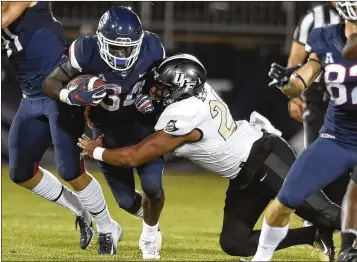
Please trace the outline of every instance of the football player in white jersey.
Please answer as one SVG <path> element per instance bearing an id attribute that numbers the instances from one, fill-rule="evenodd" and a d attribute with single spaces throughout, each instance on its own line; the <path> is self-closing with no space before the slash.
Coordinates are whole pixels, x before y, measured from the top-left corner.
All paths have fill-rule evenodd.
<path id="1" fill-rule="evenodd" d="M 281 133 L 273 127 L 267 119 L 255 112 L 251 114 L 250 121 L 234 121 L 227 106 L 224 102 L 206 82 L 207 76 L 205 68 L 197 58 L 186 54 L 179 54 L 165 59 L 152 70 L 153 83 L 148 95 L 139 99 L 142 103 L 136 105 L 140 111 L 146 112 L 153 100 L 159 103 L 164 109 L 157 122 L 155 128 L 156 132 L 134 146 L 112 149 L 104 149 L 101 136 L 96 140 L 90 140 L 84 137 L 79 139 L 79 145 L 89 157 L 114 165 L 135 167 L 166 153 L 171 152 L 177 156 L 185 157 L 211 171 L 217 172 L 223 177 L 230 179 L 225 202 L 223 227 L 220 238 L 221 247 L 227 253 L 234 256 L 252 256 L 257 248 L 260 230 L 253 230 L 254 226 L 262 213 L 272 199 L 274 199 L 282 184 L 289 168 L 295 160 L 294 153 L 288 144 L 280 137 Z M 315 223 L 315 226 L 291 230 L 279 248 L 284 248 L 295 245 L 306 244 L 313 245 L 317 231 L 327 245 L 333 245 L 331 233 L 324 233 L 323 228 L 340 228 L 340 211 L 339 207 L 330 203 L 323 194 L 317 193 L 299 207 L 296 214 Z M 152 248 L 156 248 L 154 241 Z"/>

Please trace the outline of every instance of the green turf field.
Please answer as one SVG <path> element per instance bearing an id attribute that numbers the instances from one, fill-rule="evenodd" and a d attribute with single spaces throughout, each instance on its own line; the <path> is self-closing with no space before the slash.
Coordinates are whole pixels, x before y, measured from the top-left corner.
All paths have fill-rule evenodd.
<path id="1" fill-rule="evenodd" d="M 42 199 L 26 190 L 15 185 L 8 177 L 8 167 L 2 167 L 2 260 L 30 261 L 55 260 L 105 261 L 140 260 L 141 254 L 138 249 L 138 241 L 141 231 L 142 224 L 140 220 L 120 210 L 117 205 L 109 189 L 100 173 L 93 171 L 93 173 L 101 183 L 112 217 L 120 223 L 124 230 L 124 239 L 120 242 L 117 254 L 113 256 L 98 257 L 96 253 L 96 238 L 88 250 L 80 250 L 79 245 L 79 232 L 74 230 L 74 216 L 68 211 L 61 207 Z M 212 174 L 200 174 L 166 173 L 164 177 L 164 184 L 166 196 L 166 202 L 160 222 L 160 226 L 164 235 L 161 253 L 162 260 L 194 260 L 198 261 L 219 260 L 237 260 L 237 257 L 231 257 L 222 252 L 218 243 L 222 220 L 222 214 L 225 192 L 228 181 Z M 316 260 L 322 260 L 323 256 L 317 251 L 307 246 L 300 246 L 277 252 L 273 260 Z M 295 216 L 291 226 L 298 226 L 303 223 Z M 139 183 L 136 189 L 140 189 Z M 339 244 L 338 238 L 335 244 Z"/>

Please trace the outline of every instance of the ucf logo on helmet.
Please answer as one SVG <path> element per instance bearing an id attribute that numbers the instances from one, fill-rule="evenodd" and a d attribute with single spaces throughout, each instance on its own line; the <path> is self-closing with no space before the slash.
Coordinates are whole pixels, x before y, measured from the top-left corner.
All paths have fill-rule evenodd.
<path id="1" fill-rule="evenodd" d="M 185 86 L 186 91 L 187 90 L 194 87 L 196 85 L 196 81 L 191 81 L 193 80 L 189 77 L 187 77 L 185 73 L 175 72 L 175 76 L 173 80 L 173 83 L 181 88 Z"/>

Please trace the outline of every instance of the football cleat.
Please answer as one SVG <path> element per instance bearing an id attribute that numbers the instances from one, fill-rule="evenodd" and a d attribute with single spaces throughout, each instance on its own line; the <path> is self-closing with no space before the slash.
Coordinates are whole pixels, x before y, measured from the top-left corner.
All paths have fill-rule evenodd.
<path id="1" fill-rule="evenodd" d="M 319 229 L 318 230 L 315 237 L 315 244 L 322 252 L 324 254 L 327 256 L 328 256 L 329 261 L 335 261 L 335 248 L 333 238 L 333 230 L 328 230 L 326 231 Z"/>
<path id="2" fill-rule="evenodd" d="M 92 221 L 90 216 L 88 212 L 88 215 L 89 219 L 85 219 L 85 214 L 84 214 L 80 216 L 76 217 L 75 224 L 76 230 L 78 225 L 79 225 L 80 231 L 80 245 L 81 249 L 86 249 L 90 244 L 94 236 L 94 230 L 92 225 Z"/>
<path id="3" fill-rule="evenodd" d="M 117 246 L 119 241 L 121 240 L 123 235 L 123 231 L 122 229 L 117 222 L 113 221 L 113 225 L 115 228 L 113 232 L 109 233 L 99 233 L 98 238 L 98 243 L 99 245 L 98 250 L 98 254 L 101 255 L 106 255 L 104 254 L 112 255 L 116 253 Z"/>
<path id="4" fill-rule="evenodd" d="M 156 233 L 155 238 L 156 246 L 159 251 L 161 250 L 162 244 L 162 234 L 160 230 L 160 228 Z M 139 241 L 139 250 L 142 250 L 141 241 Z"/>
<path id="5" fill-rule="evenodd" d="M 352 247 L 345 249 L 340 252 L 338 261 L 353 262 L 357 262 L 357 248 Z"/>
<path id="6" fill-rule="evenodd" d="M 160 259 L 159 249 L 158 248 L 156 244 L 156 240 L 154 239 L 152 239 L 152 240 L 140 237 L 139 244 L 143 255 L 143 259 Z"/>

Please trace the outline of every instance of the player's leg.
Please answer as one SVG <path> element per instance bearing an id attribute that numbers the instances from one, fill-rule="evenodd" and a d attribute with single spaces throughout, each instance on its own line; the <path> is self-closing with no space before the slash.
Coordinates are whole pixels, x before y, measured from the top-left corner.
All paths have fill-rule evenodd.
<path id="1" fill-rule="evenodd" d="M 342 210 L 343 210 L 342 215 L 343 215 L 342 224 L 342 231 L 345 232 L 349 232 L 354 234 L 356 239 L 357 237 L 357 163 L 352 174 L 350 183 L 347 190 L 343 203 Z"/>
<path id="2" fill-rule="evenodd" d="M 357 243 L 357 163 L 352 174 L 350 183 L 347 190 L 342 206 L 342 232 L 347 233 L 345 234 L 350 234 L 354 238 L 350 237 Z M 353 248 L 352 246 L 345 246 L 341 245 L 341 251 L 339 255 L 339 261 L 353 261 L 357 259 L 357 247 Z"/>
<path id="3" fill-rule="evenodd" d="M 303 93 L 304 102 L 306 106 L 306 109 L 304 113 L 303 125 L 304 127 L 304 140 L 305 148 L 316 140 L 319 135 L 319 131 L 323 124 L 324 120 L 324 116 L 328 106 L 329 102 L 328 95 L 323 84 L 318 83 L 314 83 L 310 88 L 306 89 Z M 335 203 L 340 206 L 348 184 L 349 178 L 349 173 L 346 173 L 344 176 L 340 177 L 335 181 L 325 187 L 323 191 L 329 199 Z M 350 234 L 341 232 L 341 245 L 345 247 L 350 247 L 353 243 L 353 236 Z M 305 220 L 304 225 L 311 225 L 311 223 Z"/>
<path id="4" fill-rule="evenodd" d="M 164 166 L 164 159 L 161 157 L 144 164 L 136 169 L 137 171 L 141 182 L 141 186 L 144 193 L 142 202 L 143 210 L 143 229 L 140 237 L 139 246 L 143 254 L 144 259 L 160 258 L 159 251 L 161 247 L 161 232 L 159 232 L 159 218 L 164 205 L 165 196 L 162 185 L 162 178 Z"/>
<path id="5" fill-rule="evenodd" d="M 36 194 L 48 200 L 63 206 L 71 211 L 77 216 L 81 216 L 85 212 L 85 208 L 76 195 L 66 187 L 49 171 L 39 167 L 39 162 L 51 141 L 51 137 L 48 120 L 42 113 L 43 105 L 47 99 L 33 100 L 25 97 L 21 102 L 18 112 L 14 118 L 10 129 L 9 138 L 10 175 L 12 180 L 19 185 L 30 190 Z"/>
<path id="6" fill-rule="evenodd" d="M 117 224 L 111 217 L 103 195 L 101 187 L 98 181 L 85 170 L 83 160 L 80 156 L 81 151 L 77 145 L 77 140 L 84 132 L 84 124 L 83 109 L 79 107 L 72 107 L 52 99 L 46 106 L 45 111 L 46 115 L 49 119 L 52 139 L 55 150 L 57 168 L 60 176 L 69 183 L 73 187 L 83 204 L 90 213 L 85 216 L 77 218 L 80 226 L 82 235 L 81 242 L 83 247 L 87 246 L 93 238 L 92 219 L 96 222 L 99 238 L 102 234 L 117 235 L 119 231 Z M 107 243 L 103 243 L 103 241 L 99 241 L 99 254 L 113 254 L 114 250 L 111 244 L 107 249 Z"/>
<path id="7" fill-rule="evenodd" d="M 269 203 L 276 195 L 282 185 L 288 171 L 289 167 L 295 159 L 295 155 L 286 142 L 279 138 L 274 137 L 270 139 L 263 145 L 257 141 L 253 146 L 250 155 L 238 177 L 230 182 L 226 195 L 223 226 L 220 239 L 221 248 L 228 254 L 236 256 L 252 256 L 256 252 L 261 231 L 253 229 L 256 222 Z M 280 244 L 277 249 L 281 249 L 296 245 L 307 244 L 313 245 L 317 229 L 312 227 L 294 229 L 289 231 L 286 238 Z M 250 180 L 249 177 L 254 177 L 251 183 L 245 188 L 241 190 L 242 180 Z M 252 171 L 256 166 L 260 167 L 256 174 L 252 176 Z"/>
<path id="8" fill-rule="evenodd" d="M 309 196 L 313 193 L 318 191 L 325 186 L 330 183 L 343 174 L 348 170 L 351 161 L 349 152 L 338 144 L 333 140 L 318 138 L 315 142 L 308 147 L 293 164 L 276 200 L 270 205 L 266 213 L 262 229 L 262 233 L 259 242 L 259 247 L 254 259 L 255 261 L 266 260 L 270 260 L 273 252 L 280 242 L 284 238 L 288 228 L 291 213 Z M 274 236 L 273 232 L 278 230 L 282 233 Z"/>

